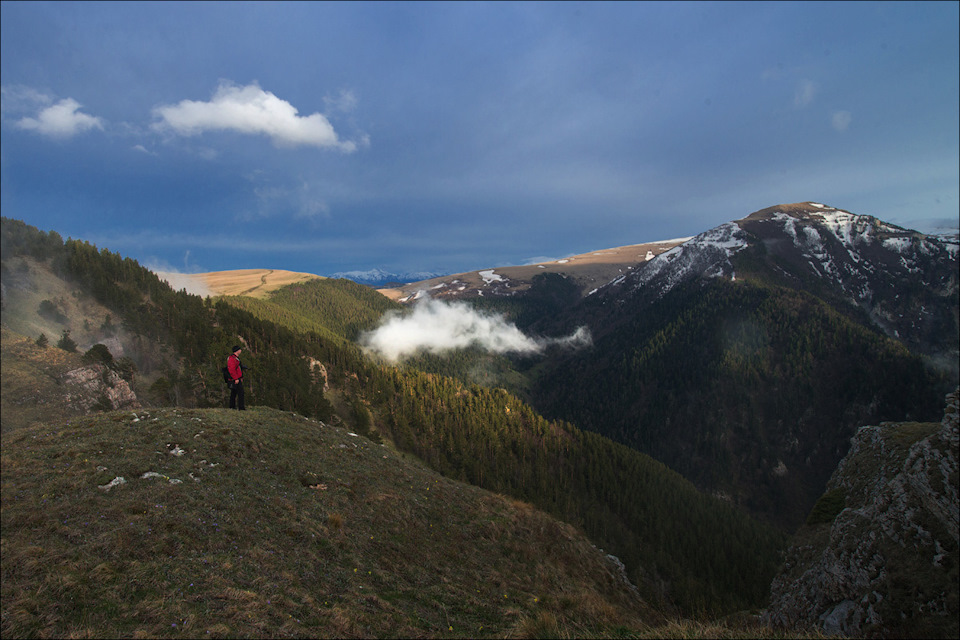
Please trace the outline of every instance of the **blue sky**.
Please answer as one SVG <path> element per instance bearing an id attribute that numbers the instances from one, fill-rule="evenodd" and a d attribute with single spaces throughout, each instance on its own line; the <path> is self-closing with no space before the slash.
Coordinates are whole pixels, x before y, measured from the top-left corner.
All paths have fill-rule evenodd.
<path id="1" fill-rule="evenodd" d="M 689 236 L 774 204 L 811 200 L 929 232 L 939 225 L 957 226 L 960 215 L 960 87 L 958 2 L 648 3 L 454 3 L 2 2 L 0 60 L 2 92 L 2 214 L 136 259 L 147 266 L 191 272 L 249 268 L 287 269 L 324 275 L 353 270 L 461 272 L 636 243 Z"/>

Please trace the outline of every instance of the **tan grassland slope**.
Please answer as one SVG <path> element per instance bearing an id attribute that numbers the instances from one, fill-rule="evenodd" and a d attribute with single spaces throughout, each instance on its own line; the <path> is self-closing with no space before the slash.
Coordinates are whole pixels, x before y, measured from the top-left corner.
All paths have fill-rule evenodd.
<path id="1" fill-rule="evenodd" d="M 263 298 L 273 291 L 287 285 L 321 278 L 321 276 L 307 273 L 268 269 L 245 269 L 193 274 L 179 274 L 157 273 L 160 277 L 168 281 L 176 289 L 186 287 L 189 292 L 213 296 L 248 296 L 256 298 Z"/>

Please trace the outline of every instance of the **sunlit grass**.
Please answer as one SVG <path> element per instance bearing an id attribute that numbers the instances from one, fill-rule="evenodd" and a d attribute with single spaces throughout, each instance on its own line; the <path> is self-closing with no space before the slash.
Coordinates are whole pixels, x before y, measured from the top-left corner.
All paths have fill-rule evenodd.
<path id="1" fill-rule="evenodd" d="M 602 553 L 574 529 L 522 503 L 443 478 L 382 445 L 292 414 L 266 409 L 248 411 L 167 409 L 98 414 L 55 425 L 35 426 L 4 435 L 2 461 L 2 631 L 4 637 L 258 637 L 271 636 L 398 637 L 537 637 L 552 630 L 570 636 L 604 636 L 612 628 L 636 629 L 662 619 L 631 590 L 614 579 Z"/>

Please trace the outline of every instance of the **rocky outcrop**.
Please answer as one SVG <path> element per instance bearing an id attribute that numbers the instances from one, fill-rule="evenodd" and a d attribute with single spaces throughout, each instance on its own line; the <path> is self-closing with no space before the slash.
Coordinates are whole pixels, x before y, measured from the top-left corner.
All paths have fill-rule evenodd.
<path id="1" fill-rule="evenodd" d="M 958 390 L 947 397 L 947 407 L 942 423 L 889 423 L 861 428 L 853 438 L 850 451 L 841 462 L 807 523 L 796 535 L 780 574 L 771 585 L 771 603 L 764 617 L 769 624 L 790 628 L 816 626 L 829 634 L 873 636 L 958 637 L 958 545 L 958 441 Z"/>
<path id="2" fill-rule="evenodd" d="M 104 364 L 96 363 L 72 370 L 63 375 L 62 381 L 67 391 L 66 402 L 76 408 L 84 411 L 99 410 L 134 409 L 142 408 L 139 401 L 127 382 Z"/>

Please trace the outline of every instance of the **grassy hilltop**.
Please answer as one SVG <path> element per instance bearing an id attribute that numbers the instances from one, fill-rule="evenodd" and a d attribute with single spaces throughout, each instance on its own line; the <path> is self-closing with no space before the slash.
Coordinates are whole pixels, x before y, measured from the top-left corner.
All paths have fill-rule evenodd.
<path id="1" fill-rule="evenodd" d="M 155 636 L 499 637 L 505 635 L 592 635 L 645 627 L 661 620 L 634 592 L 611 563 L 576 530 L 522 503 L 444 478 L 388 448 L 341 429 L 285 412 L 259 407 L 251 411 L 157 409 L 96 414 L 55 426 L 40 425 L 3 435 L 2 530 L 3 636 L 90 637 Z"/>

